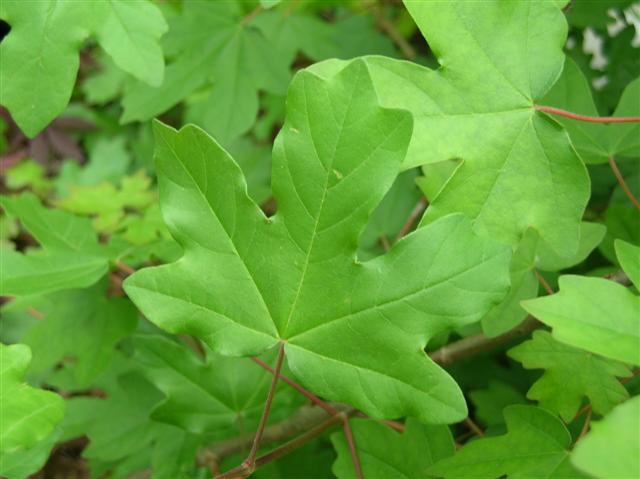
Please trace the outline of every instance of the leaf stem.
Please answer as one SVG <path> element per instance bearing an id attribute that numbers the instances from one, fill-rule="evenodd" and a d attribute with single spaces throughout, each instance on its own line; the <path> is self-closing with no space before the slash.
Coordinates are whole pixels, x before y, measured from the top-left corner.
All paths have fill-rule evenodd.
<path id="1" fill-rule="evenodd" d="M 592 408 L 588 408 L 587 413 L 583 426 L 579 435 L 577 439 L 576 438 L 576 443 L 580 442 L 588 432 L 590 427 L 590 423 L 592 415 Z"/>
<path id="2" fill-rule="evenodd" d="M 243 469 L 250 474 L 255 470 L 255 461 L 258 448 L 263 434 L 277 386 L 283 362 L 285 349 L 284 346 L 284 342 L 281 342 L 278 352 L 275 369 L 273 372 L 273 378 L 269 390 L 262 415 L 258 427 L 256 434 L 254 438 L 248 458 L 239 467 Z"/>
<path id="3" fill-rule="evenodd" d="M 472 432 L 481 437 L 484 437 L 485 435 L 484 431 L 470 418 L 468 416 L 463 422 Z"/>
<path id="4" fill-rule="evenodd" d="M 342 414 L 330 405 L 297 383 L 286 376 L 280 375 L 279 378 L 326 412 L 333 417 L 341 417 L 343 429 L 350 450 L 357 479 L 362 479 L 362 473 L 354 438 L 346 415 Z M 274 375 L 275 371 L 268 364 L 256 357 L 250 358 L 259 365 Z"/>
<path id="5" fill-rule="evenodd" d="M 331 416 L 321 423 L 297 437 L 278 447 L 266 454 L 255 459 L 255 464 L 254 468 L 258 468 L 289 453 L 313 439 L 332 427 L 340 423 L 342 417 L 347 417 L 354 413 L 355 409 L 352 408 L 347 411 L 336 416 Z M 218 476 L 214 479 L 235 479 L 247 477 L 247 470 L 243 464 L 232 469 Z"/>
<path id="6" fill-rule="evenodd" d="M 534 270 L 534 272 L 538 280 L 538 281 L 549 295 L 553 295 L 554 293 L 553 289 L 550 286 L 543 276 L 536 270 Z"/>
<path id="7" fill-rule="evenodd" d="M 613 156 L 608 157 L 608 162 L 619 184 L 627 196 L 636 208 L 640 210 L 640 204 L 631 191 L 618 168 Z"/>
<path id="8" fill-rule="evenodd" d="M 618 117 L 601 117 L 587 116 L 578 114 L 550 106 L 534 105 L 534 108 L 539 111 L 547 113 L 561 116 L 581 121 L 595 123 L 640 123 L 640 117 L 636 116 L 632 116 L 626 117 L 622 116 Z"/>

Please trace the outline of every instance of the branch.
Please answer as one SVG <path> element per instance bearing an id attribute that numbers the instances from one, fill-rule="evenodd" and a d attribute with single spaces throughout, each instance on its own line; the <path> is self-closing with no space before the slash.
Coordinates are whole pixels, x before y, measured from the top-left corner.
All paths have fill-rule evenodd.
<path id="1" fill-rule="evenodd" d="M 549 106 L 533 105 L 536 110 L 550 114 L 553 114 L 577 120 L 594 123 L 640 123 L 640 117 L 633 116 L 627 117 L 619 116 L 621 117 L 602 117 L 586 116 Z"/>
<path id="2" fill-rule="evenodd" d="M 640 204 L 631 191 L 618 168 L 613 156 L 610 156 L 608 159 L 609 164 L 619 184 L 627 196 L 636 208 L 640 210 Z"/>
<path id="3" fill-rule="evenodd" d="M 408 219 L 401 228 L 396 237 L 394 241 L 397 241 L 409 233 L 414 223 L 427 206 L 426 198 L 422 197 L 415 206 L 411 212 Z"/>
<path id="4" fill-rule="evenodd" d="M 415 49 L 409 44 L 402 34 L 397 31 L 394 25 L 384 14 L 380 6 L 376 6 L 373 11 L 378 26 L 398 47 L 406 59 L 411 60 L 416 57 Z"/>
<path id="5" fill-rule="evenodd" d="M 516 327 L 507 332 L 495 337 L 488 337 L 483 334 L 474 335 L 449 344 L 429 353 L 432 360 L 442 366 L 446 366 L 456 362 L 486 351 L 514 339 L 527 335 L 542 325 L 538 320 L 529 315 L 525 320 Z"/>
<path id="6" fill-rule="evenodd" d="M 496 337 L 488 337 L 483 334 L 479 334 L 462 339 L 444 346 L 428 354 L 432 360 L 442 366 L 447 366 L 458 361 L 463 360 L 480 353 L 488 351 L 502 344 L 523 336 L 527 335 L 544 324 L 533 317 L 529 315 L 524 321 L 514 328 Z M 624 285 L 629 283 L 629 279 L 625 273 L 621 272 L 604 278 Z M 550 287 L 548 290 L 549 294 L 554 294 Z M 537 272 L 539 280 L 542 277 Z"/>

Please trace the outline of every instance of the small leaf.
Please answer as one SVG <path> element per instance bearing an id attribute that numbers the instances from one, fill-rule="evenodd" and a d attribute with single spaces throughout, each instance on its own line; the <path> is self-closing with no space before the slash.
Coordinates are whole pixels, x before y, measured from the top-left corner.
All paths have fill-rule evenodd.
<path id="1" fill-rule="evenodd" d="M 50 292 L 65 289 L 78 288 L 90 286 L 107 272 L 107 257 L 104 248 L 98 243 L 96 235 L 89 221 L 62 211 L 44 208 L 32 193 L 24 193 L 15 197 L 0 197 L 0 204 L 10 216 L 19 219 L 22 224 L 42 245 L 42 249 L 29 249 L 25 254 L 5 249 L 0 257 L 0 263 L 3 273 L 0 278 L 0 294 L 13 295 L 21 295 Z"/>
<path id="2" fill-rule="evenodd" d="M 566 275 L 559 278 L 560 293 L 523 302 L 522 306 L 531 314 L 543 322 L 553 327 L 553 337 L 562 342 L 613 359 L 633 364 L 640 365 L 640 298 L 621 285 L 606 279 Z"/>
<path id="3" fill-rule="evenodd" d="M 632 374 L 628 367 L 623 364 L 603 358 L 583 350 L 567 346 L 553 339 L 551 334 L 545 331 L 535 331 L 531 339 L 508 351 L 509 356 L 520 362 L 528 369 L 545 369 L 543 376 L 534 383 L 527 395 L 530 399 L 539 401 L 540 406 L 558 414 L 567 422 L 571 421 L 580 408 L 583 396 L 588 398 L 594 412 L 603 415 L 616 405 L 628 399 L 628 392 L 616 377 L 628 377 Z"/>

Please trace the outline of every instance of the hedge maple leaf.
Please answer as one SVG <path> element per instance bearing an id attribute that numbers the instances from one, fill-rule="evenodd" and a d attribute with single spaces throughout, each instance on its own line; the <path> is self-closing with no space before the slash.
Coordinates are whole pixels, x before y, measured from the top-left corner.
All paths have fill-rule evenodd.
<path id="1" fill-rule="evenodd" d="M 466 416 L 465 402 L 456 383 L 424 354 L 424 347 L 430 337 L 445 329 L 477 321 L 507 290 L 510 249 L 474 235 L 469 221 L 461 215 L 449 215 L 403 238 L 387 254 L 363 263 L 356 259 L 357 241 L 371 213 L 398 175 L 413 130 L 409 112 L 380 107 L 365 63 L 357 59 L 335 76 L 323 79 L 305 70 L 297 74 L 289 89 L 286 121 L 276 140 L 273 153 L 273 190 L 279 212 L 269 219 L 248 196 L 240 168 L 217 143 L 194 125 L 177 131 L 156 122 L 156 158 L 162 209 L 165 222 L 186 253 L 173 264 L 140 270 L 125 281 L 126 292 L 150 320 L 172 333 L 184 332 L 198 336 L 219 353 L 231 356 L 255 355 L 282 342 L 291 372 L 309 389 L 325 398 L 347 402 L 376 417 L 415 416 L 431 422 L 453 422 Z"/>

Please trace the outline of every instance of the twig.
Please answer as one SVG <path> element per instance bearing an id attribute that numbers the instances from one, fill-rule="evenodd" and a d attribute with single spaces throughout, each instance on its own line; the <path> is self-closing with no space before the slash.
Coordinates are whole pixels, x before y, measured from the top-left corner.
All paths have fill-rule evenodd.
<path id="1" fill-rule="evenodd" d="M 624 192 L 636 208 L 640 210 L 640 204 L 631 191 L 618 168 L 613 156 L 608 157 L 608 162 L 619 184 Z"/>
<path id="2" fill-rule="evenodd" d="M 262 11 L 262 7 L 259 3 L 254 10 L 253 10 L 241 19 L 240 23 L 243 27 L 244 26 L 250 23 L 253 19 L 256 16 Z"/>
<path id="3" fill-rule="evenodd" d="M 397 45 L 405 58 L 411 60 L 416 57 L 415 49 L 408 43 L 404 36 L 397 31 L 394 25 L 384 14 L 380 6 L 377 6 L 373 9 L 375 18 L 379 28 Z"/>
<path id="4" fill-rule="evenodd" d="M 548 283 L 540 273 L 536 270 L 534 270 L 534 272 L 538 280 L 538 281 L 549 295 L 553 295 L 554 293 L 553 289 L 552 289 Z"/>
<path id="5" fill-rule="evenodd" d="M 277 443 L 288 439 L 314 428 L 327 420 L 326 412 L 320 408 L 308 405 L 299 409 L 290 417 L 264 429 L 261 445 Z M 244 449 L 248 449 L 251 445 L 256 433 L 242 435 L 211 446 L 201 450 L 198 454 L 197 459 L 198 464 L 202 466 L 215 467 L 225 459 L 239 453 Z M 349 406 L 335 402 L 332 407 L 341 413 L 346 413 L 353 409 Z"/>
<path id="6" fill-rule="evenodd" d="M 409 233 L 410 230 L 416 220 L 422 212 L 423 212 L 427 205 L 426 198 L 422 197 L 415 206 L 408 218 L 396 236 L 395 241 L 397 241 Z"/>
<path id="7" fill-rule="evenodd" d="M 616 117 L 602 117 L 586 116 L 549 106 L 535 105 L 535 109 L 549 114 L 553 114 L 577 120 L 582 121 L 596 123 L 636 123 L 640 122 L 640 117 L 636 116 L 622 117 L 624 116 Z"/>
<path id="8" fill-rule="evenodd" d="M 481 437 L 485 437 L 484 431 L 472 420 L 468 417 L 462 422 L 472 431 L 472 432 Z"/>
<path id="9" fill-rule="evenodd" d="M 582 429 L 577 439 L 576 438 L 576 443 L 577 443 L 583 439 L 584 437 L 588 432 L 590 427 L 590 423 L 592 415 L 592 408 L 587 409 L 587 415 L 584 422 Z"/>
<path id="10" fill-rule="evenodd" d="M 115 267 L 120 271 L 125 274 L 125 277 L 131 275 L 137 271 L 134 268 L 119 260 L 115 260 L 114 263 Z"/>
<path id="11" fill-rule="evenodd" d="M 538 320 L 529 315 L 525 320 L 513 329 L 495 337 L 488 337 L 483 334 L 474 335 L 449 344 L 429 353 L 431 359 L 442 366 L 447 366 L 453 363 L 492 349 L 495 347 L 514 339 L 527 335 L 542 325 Z"/>

